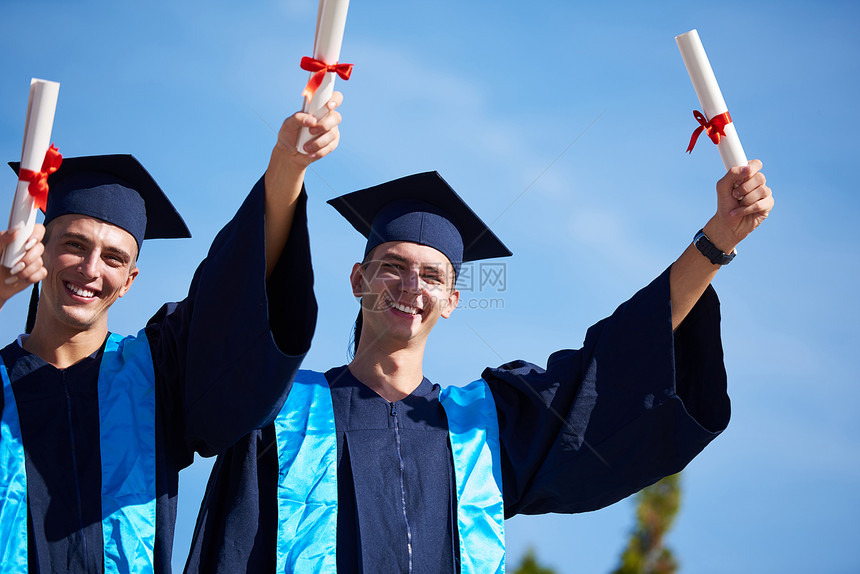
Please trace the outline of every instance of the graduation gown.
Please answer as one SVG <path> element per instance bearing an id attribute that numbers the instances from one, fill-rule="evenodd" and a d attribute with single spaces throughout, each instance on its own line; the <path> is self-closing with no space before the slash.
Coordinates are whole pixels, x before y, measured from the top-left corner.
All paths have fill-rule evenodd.
<path id="1" fill-rule="evenodd" d="M 222 451 L 251 430 L 270 422 L 283 403 L 289 386 L 310 343 L 318 312 L 313 292 L 306 214 L 306 196 L 303 192 L 287 245 L 269 281 L 265 281 L 264 216 L 264 186 L 261 178 L 230 223 L 217 235 L 205 260 L 199 265 L 185 300 L 163 306 L 145 327 L 155 373 L 155 521 L 154 564 L 157 572 L 170 572 L 178 486 L 178 471 L 192 463 L 195 452 L 209 457 Z M 98 376 L 104 347 L 67 369 L 56 369 L 14 342 L 0 351 L 9 376 L 18 411 L 25 453 L 28 502 L 29 573 L 71 572 L 96 573 L 104 571 L 101 523 Z"/>
<path id="2" fill-rule="evenodd" d="M 498 416 L 505 516 L 553 512 L 572 513 L 597 509 L 613 503 L 666 476 L 678 472 L 727 426 L 730 413 L 719 328 L 719 306 L 715 292 L 710 287 L 678 330 L 672 334 L 668 270 L 608 317 L 588 330 L 582 350 L 560 350 L 549 357 L 546 369 L 520 360 L 482 371 L 492 393 Z M 338 572 L 459 572 L 459 552 L 453 467 L 445 414 L 439 401 L 440 388 L 425 378 L 409 397 L 390 404 L 353 377 L 346 366 L 325 372 L 331 391 L 337 439 L 337 556 Z M 275 572 L 277 531 L 276 491 L 278 463 L 272 425 L 248 435 L 218 458 L 201 508 L 186 573 Z"/>

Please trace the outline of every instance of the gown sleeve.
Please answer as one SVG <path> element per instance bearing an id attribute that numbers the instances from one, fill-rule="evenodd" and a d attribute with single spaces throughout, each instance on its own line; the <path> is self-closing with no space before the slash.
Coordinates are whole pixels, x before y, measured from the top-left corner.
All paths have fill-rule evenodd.
<path id="1" fill-rule="evenodd" d="M 147 325 L 146 332 L 152 351 L 162 418 L 167 440 L 185 462 L 179 466 L 190 464 L 194 451 L 208 457 L 219 453 L 249 432 L 271 422 L 282 405 L 301 362 L 309 349 L 317 318 L 317 305 L 314 295 L 306 210 L 307 194 L 302 190 L 288 242 L 268 281 L 265 277 L 264 181 L 262 177 L 231 221 L 216 236 L 206 258 L 196 270 L 186 300 L 163 306 Z"/>
<path id="2" fill-rule="evenodd" d="M 582 350 L 560 350 L 549 357 L 546 370 L 521 360 L 483 371 L 483 376 L 492 390 L 499 418 L 506 518 L 516 514 L 567 513 L 588 511 L 607 506 L 681 469 L 728 425 L 730 409 L 719 327 L 719 301 L 711 286 L 673 335 L 668 270 L 622 305 L 612 315 L 588 329 Z"/>

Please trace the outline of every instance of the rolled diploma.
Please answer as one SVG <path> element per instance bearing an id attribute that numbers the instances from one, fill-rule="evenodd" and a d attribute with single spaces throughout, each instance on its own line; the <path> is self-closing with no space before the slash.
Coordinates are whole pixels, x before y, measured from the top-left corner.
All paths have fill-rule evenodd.
<path id="1" fill-rule="evenodd" d="M 60 83 L 33 78 L 31 82 L 26 119 L 21 161 L 21 169 L 40 171 L 50 142 Z M 37 211 L 34 201 L 28 190 L 29 183 L 18 180 L 9 221 L 9 229 L 20 224 L 24 227 L 19 230 L 13 242 L 9 244 L 3 252 L 2 265 L 11 268 L 25 253 L 24 246 L 34 229 Z"/>
<path id="2" fill-rule="evenodd" d="M 339 59 L 348 8 L 349 0 L 320 0 L 316 27 L 313 58 L 331 65 L 337 63 Z M 332 72 L 326 72 L 321 84 L 309 102 L 306 97 L 302 111 L 312 114 L 319 120 L 327 113 L 326 104 L 331 98 L 333 93 L 336 74 Z M 311 138 L 308 128 L 302 128 L 297 143 L 298 152 L 305 153 L 303 147 Z"/>
<path id="3" fill-rule="evenodd" d="M 676 42 L 701 105 L 703 113 L 709 122 L 713 117 L 728 111 L 727 107 L 696 29 L 675 37 Z M 717 145 L 718 149 L 726 170 L 734 167 L 747 165 L 748 161 L 738 137 L 734 122 L 726 125 L 724 129 L 725 135 Z"/>

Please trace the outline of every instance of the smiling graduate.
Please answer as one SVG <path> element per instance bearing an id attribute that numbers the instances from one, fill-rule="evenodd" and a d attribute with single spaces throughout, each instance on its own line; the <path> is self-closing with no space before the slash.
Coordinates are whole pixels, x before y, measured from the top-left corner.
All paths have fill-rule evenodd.
<path id="1" fill-rule="evenodd" d="M 130 154 L 68 158 L 50 178 L 42 259 L 45 272 L 27 272 L 27 278 L 44 276 L 33 329 L 0 351 L 3 396 L 0 423 L 0 551 L 3 572 L 143 573 L 170 572 L 179 470 L 191 464 L 195 452 L 209 457 L 220 452 L 251 430 L 269 422 L 282 404 L 289 384 L 308 349 L 316 320 L 303 184 L 306 167 L 338 146 L 338 93 L 321 121 L 300 112 L 284 121 L 268 167 L 231 222 L 221 230 L 195 274 L 186 299 L 163 306 L 136 335 L 125 337 L 109 332 L 107 317 L 112 304 L 127 294 L 142 271 L 136 263 L 145 239 L 190 237 L 186 225 L 150 174 Z M 311 128 L 312 138 L 301 155 L 294 146 L 301 126 Z"/>
<path id="2" fill-rule="evenodd" d="M 718 301 L 710 282 L 736 244 L 764 220 L 774 203 L 757 161 L 746 168 L 733 168 L 718 184 L 719 210 L 673 265 L 604 320 L 589 329 L 581 350 L 560 350 L 549 357 L 545 367 L 518 360 L 449 383 L 444 388 L 425 377 L 423 360 L 426 343 L 436 321 L 452 316 L 459 298 L 455 282 L 462 262 L 511 255 L 508 250 L 436 172 L 416 174 L 329 201 L 367 240 L 363 258 L 350 273 L 351 292 L 362 299 L 353 360 L 324 372 L 300 371 L 274 424 L 247 436 L 217 459 L 202 506 L 186 571 L 190 573 L 381 572 L 424 573 L 491 573 L 504 571 L 504 520 L 517 514 L 574 513 L 605 507 L 681 469 L 727 426 L 730 412 L 720 335 Z"/>

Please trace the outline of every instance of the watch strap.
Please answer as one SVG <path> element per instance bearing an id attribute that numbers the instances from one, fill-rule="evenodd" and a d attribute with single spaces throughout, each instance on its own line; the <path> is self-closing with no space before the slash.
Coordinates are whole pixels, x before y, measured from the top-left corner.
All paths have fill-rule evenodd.
<path id="1" fill-rule="evenodd" d="M 732 261 L 737 254 L 736 248 L 731 253 L 726 254 L 714 245 L 701 228 L 694 236 L 694 244 L 701 253 L 714 265 L 726 265 Z"/>

